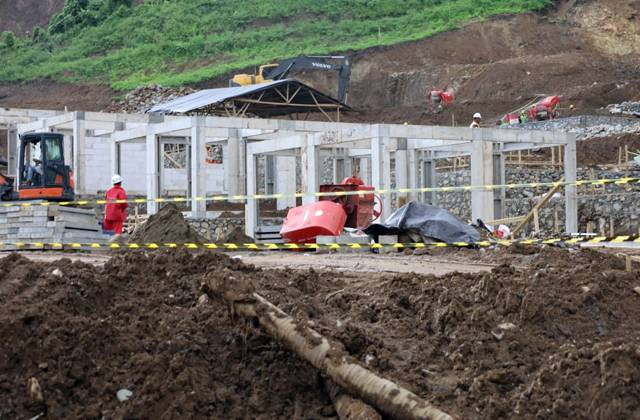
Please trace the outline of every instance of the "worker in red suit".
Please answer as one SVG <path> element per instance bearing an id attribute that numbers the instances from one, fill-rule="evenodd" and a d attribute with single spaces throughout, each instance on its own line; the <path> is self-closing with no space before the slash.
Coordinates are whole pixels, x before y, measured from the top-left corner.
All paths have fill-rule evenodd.
<path id="1" fill-rule="evenodd" d="M 119 236 L 122 232 L 123 226 L 126 216 L 127 203 L 117 203 L 116 200 L 126 200 L 127 196 L 125 191 L 121 186 L 122 178 L 118 173 L 112 176 L 112 183 L 113 187 L 107 190 L 106 195 L 106 199 L 107 203 L 105 207 L 105 213 L 103 227 L 104 231 L 112 231 Z"/>

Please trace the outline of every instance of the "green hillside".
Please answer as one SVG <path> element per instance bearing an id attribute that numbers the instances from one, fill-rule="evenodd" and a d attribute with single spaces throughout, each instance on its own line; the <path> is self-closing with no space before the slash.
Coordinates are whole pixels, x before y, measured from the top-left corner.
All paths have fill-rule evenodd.
<path id="1" fill-rule="evenodd" d="M 201 81 L 235 70 L 294 55 L 336 53 L 418 39 L 459 27 L 472 20 L 485 19 L 493 15 L 518 13 L 541 9 L 552 0 L 263 0 L 248 1 L 230 0 L 148 0 L 139 7 L 130 7 L 130 0 L 67 0 L 64 11 L 53 17 L 48 29 L 36 28 L 30 38 L 16 38 L 5 32 L 0 39 L 0 81 L 22 81 L 49 78 L 60 81 L 108 84 L 117 89 L 128 89 L 150 83 L 157 83 L 170 86 Z"/>

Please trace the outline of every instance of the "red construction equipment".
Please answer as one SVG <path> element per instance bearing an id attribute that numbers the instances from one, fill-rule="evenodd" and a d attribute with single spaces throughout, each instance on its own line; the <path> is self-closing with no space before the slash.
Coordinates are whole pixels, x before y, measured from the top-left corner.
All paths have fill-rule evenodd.
<path id="1" fill-rule="evenodd" d="M 552 96 L 548 96 L 541 100 L 532 104 L 532 102 L 524 106 L 505 115 L 498 121 L 498 125 L 508 125 L 534 121 L 539 121 L 553 119 L 559 117 L 559 108 L 560 98 L 554 95 Z"/>
<path id="2" fill-rule="evenodd" d="M 361 179 L 357 177 L 346 178 L 339 184 L 328 184 L 320 186 L 320 192 L 328 195 L 320 195 L 320 201 L 290 209 L 284 222 L 280 234 L 286 242 L 295 243 L 314 243 L 317 236 L 321 235 L 338 236 L 344 227 L 363 229 L 379 218 L 380 210 L 376 206 L 376 200 L 381 207 L 381 199 L 373 192 L 374 187 L 365 185 Z M 355 194 L 359 191 L 363 193 Z"/>
<path id="3" fill-rule="evenodd" d="M 427 98 L 433 105 L 447 105 L 453 102 L 455 98 L 453 91 L 448 91 L 444 90 L 434 89 L 435 90 L 428 91 Z"/>
<path id="4" fill-rule="evenodd" d="M 538 121 L 557 118 L 558 114 L 558 110 L 560 99 L 558 96 L 548 96 L 541 101 L 533 105 L 528 111 L 528 117 L 530 121 Z"/>

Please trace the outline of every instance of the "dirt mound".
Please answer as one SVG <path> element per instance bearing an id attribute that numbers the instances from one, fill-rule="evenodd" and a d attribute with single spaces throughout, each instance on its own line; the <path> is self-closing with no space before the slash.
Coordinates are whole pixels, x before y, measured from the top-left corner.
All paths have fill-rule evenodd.
<path id="1" fill-rule="evenodd" d="M 462 418 L 636 418 L 640 412 L 640 348 L 636 342 L 640 319 L 639 297 L 632 289 L 638 285 L 638 273 L 626 272 L 621 259 L 589 250 L 581 251 L 544 247 L 529 256 L 529 265 L 519 269 L 505 264 L 483 274 L 452 274 L 441 277 L 406 274 L 391 276 L 291 270 L 261 270 L 219 253 L 157 252 L 133 252 L 117 254 L 101 268 L 64 259 L 49 263 L 35 263 L 14 253 L 0 261 L 0 336 L 13 338 L 0 342 L 0 390 L 4 396 L 0 418 L 29 418 L 45 411 L 50 418 L 90 417 L 239 418 L 322 418 L 336 415 L 316 370 L 279 346 L 260 329 L 231 315 L 227 307 L 202 296 L 202 280 L 215 276 L 247 282 L 270 301 L 323 334 L 340 341 L 353 357 L 377 372 L 396 381 L 446 411 Z M 134 393 L 127 402 L 119 402 L 115 393 L 124 388 Z M 28 392 L 27 382 L 36 380 L 44 397 Z"/>
<path id="2" fill-rule="evenodd" d="M 129 240 L 132 242 L 149 243 L 161 243 L 165 242 L 182 243 L 204 243 L 208 241 L 195 231 L 184 218 L 180 210 L 174 204 L 170 203 L 162 208 L 157 214 L 150 216 L 146 222 L 133 232 Z"/>
<path id="3" fill-rule="evenodd" d="M 351 284 L 338 277 L 322 273 L 302 278 L 294 273 L 263 274 L 257 283 L 257 290 L 268 294 L 272 300 L 298 317 L 312 322 L 318 330 L 342 341 L 352 354 L 362 362 L 401 383 L 445 410 L 465 418 L 566 418 L 569 413 L 580 418 L 633 418 L 640 414 L 640 403 L 632 397 L 640 391 L 638 359 L 640 352 L 635 332 L 640 325 L 638 295 L 631 290 L 638 285 L 637 274 L 625 272 L 621 259 L 589 251 L 570 251 L 544 247 L 532 256 L 531 268 L 519 269 L 503 265 L 486 274 L 454 274 L 441 277 L 410 275 L 367 281 L 363 279 Z"/>
<path id="4" fill-rule="evenodd" d="M 223 242 L 228 243 L 242 244 L 243 243 L 252 243 L 256 241 L 244 233 L 244 229 L 241 227 L 235 227 L 232 231 L 228 233 Z"/>
<path id="5" fill-rule="evenodd" d="M 314 370 L 258 331 L 249 336 L 241 323 L 231 322 L 226 309 L 203 301 L 198 277 L 208 270 L 231 270 L 240 274 L 252 269 L 218 253 L 168 253 L 131 253 L 115 256 L 103 269 L 63 259 L 52 263 L 35 263 L 15 254 L 0 260 L 0 334 L 11 339 L 0 341 L 0 393 L 4 396 L 0 408 L 0 418 L 30 418 L 45 411 L 47 418 L 285 418 L 319 417 L 333 414 L 332 407 Z M 43 401 L 30 397 L 26 384 L 33 377 L 42 389 Z M 115 394 L 123 388 L 134 393 L 127 402 L 119 402 Z"/>

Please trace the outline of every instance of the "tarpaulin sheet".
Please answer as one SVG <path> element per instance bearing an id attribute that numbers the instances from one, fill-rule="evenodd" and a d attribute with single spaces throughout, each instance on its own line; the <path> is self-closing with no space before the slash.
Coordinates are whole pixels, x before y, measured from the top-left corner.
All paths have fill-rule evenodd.
<path id="1" fill-rule="evenodd" d="M 389 216 L 384 224 L 375 223 L 365 229 L 365 233 L 376 237 L 380 235 L 394 235 L 406 233 L 418 233 L 425 239 L 432 238 L 446 243 L 463 242 L 479 242 L 481 238 L 477 230 L 471 226 L 460 221 L 457 217 L 445 210 L 430 205 L 412 201 L 397 210 Z"/>

